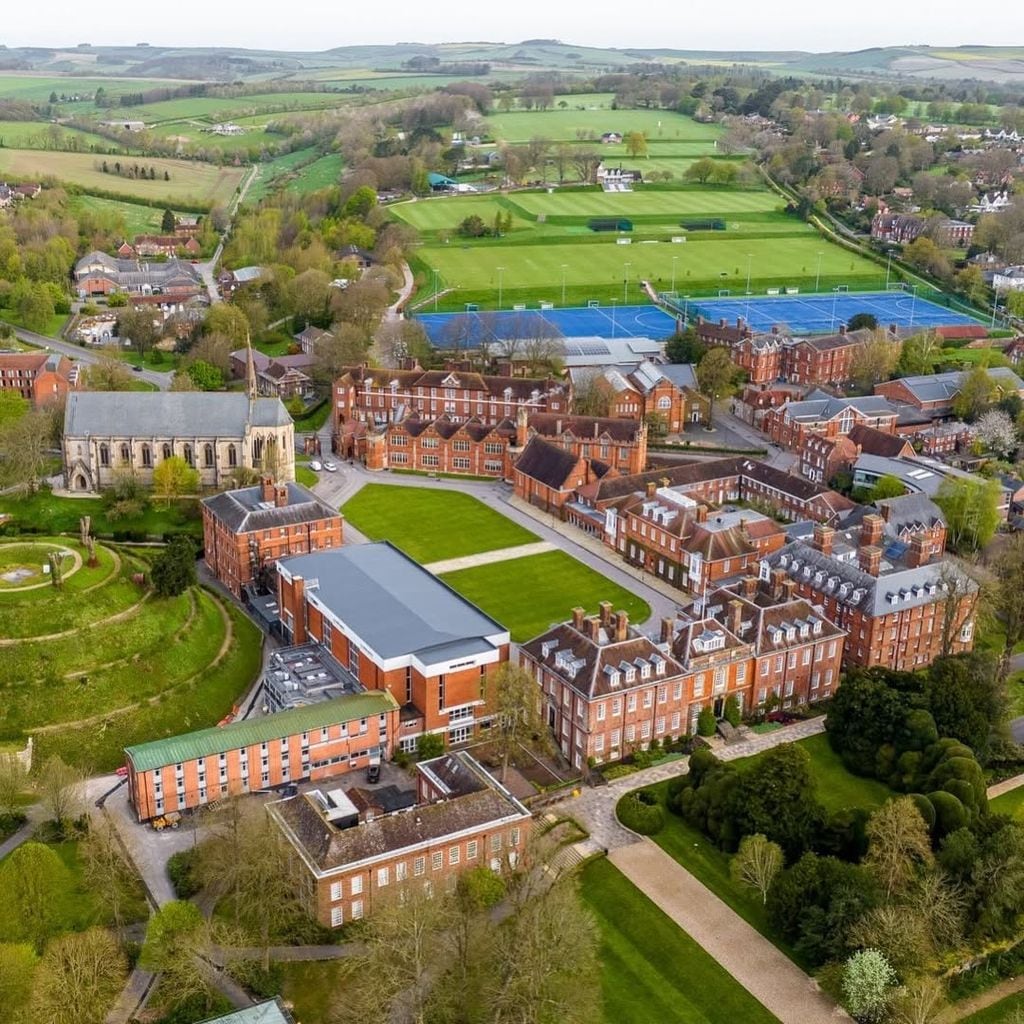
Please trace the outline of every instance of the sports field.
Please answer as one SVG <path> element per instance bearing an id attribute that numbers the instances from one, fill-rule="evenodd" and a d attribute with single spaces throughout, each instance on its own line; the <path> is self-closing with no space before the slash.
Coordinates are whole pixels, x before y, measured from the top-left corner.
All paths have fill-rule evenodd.
<path id="1" fill-rule="evenodd" d="M 783 205 L 781 198 L 766 190 L 756 189 L 722 188 L 711 186 L 688 186 L 678 189 L 641 190 L 628 193 L 606 193 L 599 190 L 519 193 L 514 197 L 514 204 L 532 216 L 599 217 L 631 218 L 638 215 L 669 221 L 676 217 L 704 217 L 780 210 Z"/>
<path id="2" fill-rule="evenodd" d="M 571 108 L 567 109 L 551 109 L 546 111 L 494 112 L 487 117 L 491 138 L 512 143 L 525 142 L 537 137 L 555 141 L 578 142 L 578 132 L 588 139 L 598 139 L 604 132 L 617 132 L 624 135 L 632 130 L 642 132 L 651 143 L 660 141 L 705 143 L 706 151 L 713 149 L 713 143 L 723 132 L 717 124 L 702 124 L 686 116 L 663 110 L 614 110 L 601 108 L 581 110 Z"/>
<path id="3" fill-rule="evenodd" d="M 99 190 L 142 198 L 208 205 L 217 202 L 228 202 L 244 176 L 245 168 L 221 167 L 201 162 L 154 158 L 138 158 L 139 165 L 156 168 L 157 180 L 127 178 L 117 174 L 104 172 L 96 166 L 104 158 L 91 154 L 24 150 L 1 148 L 0 153 L 0 172 L 19 178 L 30 179 L 50 175 L 88 190 Z M 163 180 L 165 170 L 169 175 L 169 180 Z M 134 158 L 125 157 L 126 161 L 136 162 Z M 109 164 L 115 158 L 107 158 Z"/>

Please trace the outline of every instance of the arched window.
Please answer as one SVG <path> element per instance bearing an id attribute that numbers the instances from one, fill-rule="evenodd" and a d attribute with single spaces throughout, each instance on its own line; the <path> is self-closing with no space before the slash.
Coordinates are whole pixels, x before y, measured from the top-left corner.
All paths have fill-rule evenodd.
<path id="1" fill-rule="evenodd" d="M 122 443 L 120 447 L 120 456 L 121 462 L 127 464 L 131 462 L 131 451 L 129 445 L 126 443 Z"/>
<path id="2" fill-rule="evenodd" d="M 172 457 L 173 453 L 172 445 L 168 443 L 164 443 L 162 447 L 162 458 L 166 460 Z"/>
<path id="3" fill-rule="evenodd" d="M 237 450 L 234 444 L 230 444 L 228 448 L 228 463 L 229 467 L 233 468 L 237 467 Z"/>
<path id="4" fill-rule="evenodd" d="M 184 444 L 184 459 L 189 466 L 194 466 L 194 452 L 191 444 Z"/>
<path id="5" fill-rule="evenodd" d="M 663 396 L 658 399 L 658 408 L 662 410 L 666 410 L 671 408 L 672 400 L 670 396 Z"/>
<path id="6" fill-rule="evenodd" d="M 152 450 L 148 444 L 143 444 L 141 451 L 142 466 L 147 467 L 152 467 Z"/>
<path id="7" fill-rule="evenodd" d="M 253 464 L 256 466 L 260 465 L 262 461 L 264 445 L 264 440 L 262 436 L 258 436 L 253 438 L 252 446 Z"/>
<path id="8" fill-rule="evenodd" d="M 101 466 L 106 467 L 110 465 L 110 452 L 109 447 L 105 442 L 99 446 L 99 460 Z"/>
<path id="9" fill-rule="evenodd" d="M 209 468 L 214 466 L 214 450 L 212 444 L 206 443 L 204 446 L 204 466 Z"/>

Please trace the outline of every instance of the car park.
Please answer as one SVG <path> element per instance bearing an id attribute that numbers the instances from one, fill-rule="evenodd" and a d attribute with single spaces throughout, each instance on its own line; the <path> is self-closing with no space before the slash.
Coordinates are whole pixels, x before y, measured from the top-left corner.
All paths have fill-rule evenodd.
<path id="1" fill-rule="evenodd" d="M 324 471 L 334 473 L 337 469 L 337 465 L 331 461 L 325 460 L 323 463 L 323 467 Z"/>

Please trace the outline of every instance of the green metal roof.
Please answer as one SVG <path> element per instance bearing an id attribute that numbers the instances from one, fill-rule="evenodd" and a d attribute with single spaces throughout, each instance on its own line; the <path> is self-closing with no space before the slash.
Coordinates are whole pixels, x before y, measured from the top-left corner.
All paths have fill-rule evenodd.
<path id="1" fill-rule="evenodd" d="M 364 693 L 345 696 L 230 724 L 222 727 L 212 727 L 124 748 L 136 771 L 144 771 L 245 747 L 330 725 L 383 713 L 397 709 L 398 704 L 388 691 L 369 691 Z"/>

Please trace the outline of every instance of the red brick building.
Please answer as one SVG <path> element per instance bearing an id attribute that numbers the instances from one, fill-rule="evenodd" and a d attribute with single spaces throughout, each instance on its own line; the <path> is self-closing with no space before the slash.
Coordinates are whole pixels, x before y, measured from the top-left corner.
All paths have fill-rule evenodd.
<path id="1" fill-rule="evenodd" d="M 146 821 L 163 814 L 191 809 L 228 797 L 299 781 L 327 779 L 367 765 L 372 755 L 386 757 L 394 752 L 399 730 L 399 706 L 388 692 L 371 692 L 344 696 L 310 705 L 132 746 L 125 749 L 129 801 L 139 821 Z"/>
<path id="2" fill-rule="evenodd" d="M 660 417 L 667 433 L 679 433 L 689 423 L 701 423 L 707 418 L 708 400 L 698 392 L 694 366 L 687 364 L 670 364 L 659 366 L 645 360 L 634 368 L 612 367 L 596 374 L 596 385 L 607 393 L 609 401 L 608 415 L 614 418 L 644 421 L 649 417 Z M 589 367 L 579 371 L 570 371 L 570 377 L 578 391 L 580 382 L 590 383 L 596 372 Z"/>
<path id="3" fill-rule="evenodd" d="M 932 419 L 948 419 L 953 415 L 952 406 L 967 375 L 967 371 L 951 371 L 946 373 L 906 377 L 877 384 L 874 389 L 876 395 L 882 396 L 894 403 L 902 403 L 913 407 Z M 987 370 L 995 399 L 1013 395 L 1024 397 L 1024 381 L 1012 370 L 1006 367 L 994 367 Z"/>
<path id="4" fill-rule="evenodd" d="M 411 416 L 360 436 L 345 425 L 339 453 L 346 457 L 358 456 L 364 459 L 368 469 L 404 469 L 451 474 L 462 474 L 507 479 L 511 476 L 512 450 L 517 430 L 510 420 L 488 425 L 474 417 L 458 422 L 446 415 L 435 420 Z"/>
<path id="5" fill-rule="evenodd" d="M 848 435 L 856 425 L 870 426 L 887 433 L 895 433 L 899 411 L 888 401 L 879 395 L 854 398 L 836 397 L 816 390 L 801 401 L 791 401 L 782 406 L 766 411 L 763 422 L 763 429 L 775 443 L 790 449 L 799 449 L 809 434 L 815 434 L 830 438 Z"/>
<path id="6" fill-rule="evenodd" d="M 380 426 L 411 415 L 420 420 L 435 420 L 446 415 L 452 422 L 464 422 L 473 419 L 489 425 L 515 419 L 518 411 L 568 413 L 571 397 L 567 386 L 551 378 L 502 377 L 452 370 L 439 371 L 376 369 L 360 366 L 347 369 L 334 381 L 332 419 L 335 437 L 341 437 L 345 423 L 357 421 Z"/>
<path id="7" fill-rule="evenodd" d="M 61 399 L 77 386 L 77 370 L 74 363 L 64 355 L 39 351 L 28 352 L 0 351 L 0 392 L 17 394 L 29 401 L 37 408 Z"/>
<path id="8" fill-rule="evenodd" d="M 698 316 L 695 326 L 695 331 L 699 340 L 709 347 L 725 347 L 729 349 L 733 362 L 746 373 L 750 383 L 756 385 L 767 385 L 779 379 L 783 374 L 784 338 L 776 327 L 769 333 L 753 332 L 741 317 L 736 320 L 734 327 L 723 318 L 715 325 Z"/>
<path id="9" fill-rule="evenodd" d="M 787 345 L 784 356 L 782 374 L 786 380 L 794 384 L 838 387 L 847 384 L 851 378 L 856 351 L 871 338 L 873 332 L 866 329 L 849 332 L 841 325 L 838 333 L 832 335 L 794 339 Z M 898 343 L 894 337 L 894 345 Z"/>
<path id="10" fill-rule="evenodd" d="M 415 791 L 380 792 L 362 789 L 315 791 L 269 805 L 268 811 L 295 852 L 307 909 L 323 926 L 336 928 L 371 914 L 377 902 L 409 886 L 419 886 L 428 893 L 449 891 L 461 872 L 484 866 L 498 873 L 516 868 L 526 851 L 533 822 L 529 811 L 487 772 L 463 750 L 417 764 Z"/>
<path id="11" fill-rule="evenodd" d="M 222 492 L 202 500 L 204 559 L 212 574 L 238 598 L 242 590 L 279 558 L 339 547 L 343 544 L 343 520 L 340 514 L 303 486 L 295 483 L 274 483 L 268 476 L 257 486 Z"/>
<path id="12" fill-rule="evenodd" d="M 869 512 L 841 531 L 817 524 L 812 537 L 794 541 L 762 562 L 761 576 L 780 583 L 787 579 L 795 583 L 797 594 L 824 608 L 824 615 L 847 632 L 843 665 L 883 665 L 891 669 L 911 671 L 928 666 L 941 652 L 957 653 L 972 650 L 978 585 L 943 556 L 945 524 L 937 507 L 921 493 L 877 502 L 878 512 Z"/>
<path id="13" fill-rule="evenodd" d="M 389 691 L 401 707 L 400 747 L 412 751 L 420 733 L 440 733 L 452 745 L 467 741 L 491 723 L 487 676 L 509 659 L 509 632 L 392 545 L 377 543 L 348 546 L 277 561 L 279 630 L 288 644 L 314 643 L 326 650 L 363 688 Z"/>
<path id="14" fill-rule="evenodd" d="M 614 471 L 589 459 L 578 456 L 536 435 L 527 444 L 515 463 L 513 470 L 514 489 L 517 496 L 532 505 L 550 513 L 558 512 L 573 498 L 577 489 L 606 475 L 617 475 Z"/>

